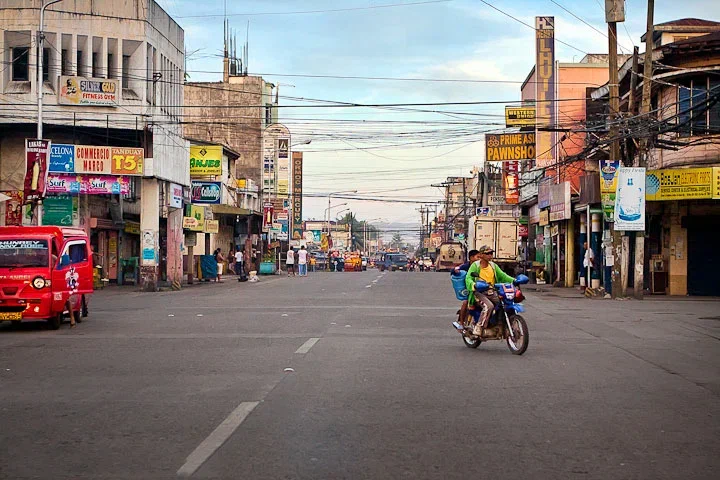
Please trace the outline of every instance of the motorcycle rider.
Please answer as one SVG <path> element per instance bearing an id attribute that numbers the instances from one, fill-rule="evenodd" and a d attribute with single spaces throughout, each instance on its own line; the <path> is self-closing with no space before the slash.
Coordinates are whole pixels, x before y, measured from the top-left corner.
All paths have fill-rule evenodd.
<path id="1" fill-rule="evenodd" d="M 494 283 L 512 283 L 515 279 L 501 270 L 499 266 L 492 261 L 494 250 L 490 247 L 486 245 L 477 250 L 479 259 L 470 265 L 466 278 L 466 288 L 470 293 L 468 297 L 468 306 L 469 312 L 473 315 L 475 325 L 472 333 L 481 337 L 483 329 L 487 327 L 488 321 L 495 307 L 500 300 L 494 288 Z M 491 288 L 483 293 L 475 292 L 475 283 L 480 280 L 485 281 Z"/>
<path id="2" fill-rule="evenodd" d="M 461 271 L 468 271 L 473 262 L 479 260 L 479 254 L 478 250 L 473 250 L 468 251 L 468 260 L 461 265 L 457 266 L 451 271 L 451 275 L 459 273 Z M 468 300 L 464 300 L 461 305 L 461 309 L 457 312 L 459 316 L 459 321 L 460 325 L 463 325 L 468 313 Z"/>

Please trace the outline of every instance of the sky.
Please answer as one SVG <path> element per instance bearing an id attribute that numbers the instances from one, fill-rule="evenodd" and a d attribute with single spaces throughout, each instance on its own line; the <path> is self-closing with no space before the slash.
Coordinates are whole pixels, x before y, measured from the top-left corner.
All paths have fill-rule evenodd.
<path id="1" fill-rule="evenodd" d="M 304 192 L 322 197 L 304 199 L 304 218 L 323 218 L 329 192 L 350 191 L 374 200 L 332 200 L 332 204 L 349 203 L 331 210 L 334 214 L 348 207 L 359 218 L 377 222 L 420 223 L 419 202 L 433 202 L 443 197 L 440 189 L 431 186 L 451 176 L 470 175 L 471 167 L 483 165 L 483 134 L 504 129 L 504 104 L 520 99 L 520 86 L 535 63 L 534 31 L 519 21 L 534 25 L 534 16 L 555 16 L 556 59 L 561 62 L 580 61 L 585 52 L 608 53 L 608 38 L 591 27 L 605 33 L 604 0 L 500 0 L 484 2 L 480 0 L 266 0 L 228 1 L 158 0 L 185 30 L 188 75 L 192 81 L 216 81 L 222 79 L 223 13 L 227 12 L 231 28 L 237 31 L 238 44 L 242 44 L 249 30 L 249 72 L 280 86 L 279 121 L 291 128 L 293 149 L 304 152 Z M 655 8 L 655 24 L 686 17 L 720 20 L 720 2 L 713 0 L 657 0 Z M 646 2 L 627 0 L 625 23 L 618 25 L 619 53 L 631 53 L 634 44 L 645 50 L 640 38 L 646 27 Z M 404 104 L 399 107 L 325 107 L 327 101 L 363 104 Z M 406 106 L 410 104 L 433 104 L 449 102 L 499 102 L 494 104 Z M 332 78 L 328 77 L 381 77 L 385 79 Z M 493 9 L 491 5 L 511 15 L 515 20 Z"/>

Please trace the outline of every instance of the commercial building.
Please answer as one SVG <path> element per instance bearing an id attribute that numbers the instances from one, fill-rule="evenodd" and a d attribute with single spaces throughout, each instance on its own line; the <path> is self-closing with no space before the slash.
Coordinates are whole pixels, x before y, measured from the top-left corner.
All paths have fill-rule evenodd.
<path id="1" fill-rule="evenodd" d="M 54 145 L 49 161 L 50 173 L 42 223 L 80 226 L 90 234 L 96 262 L 103 267 L 103 275 L 112 282 L 138 278 L 148 290 L 156 289 L 159 281 L 179 281 L 182 274 L 182 225 L 183 189 L 189 187 L 188 142 L 183 139 L 180 122 L 183 100 L 184 31 L 154 0 L 119 2 L 107 0 L 79 0 L 56 3 L 45 11 L 43 52 L 36 51 L 41 1 L 37 0 L 0 0 L 0 53 L 4 67 L 0 72 L 0 189 L 15 200 L 4 204 L 0 224 L 37 224 L 36 208 L 24 205 L 25 139 L 36 139 L 37 91 L 42 88 L 44 137 Z M 42 87 L 37 82 L 38 55 L 43 55 Z"/>
<path id="2" fill-rule="evenodd" d="M 644 274 L 645 288 L 653 293 L 666 293 L 670 295 L 720 295 L 720 285 L 714 275 L 720 267 L 720 254 L 715 243 L 720 209 L 720 22 L 689 18 L 655 25 L 653 37 L 653 71 L 651 87 L 651 111 L 649 121 L 653 126 L 647 160 Z M 631 89 L 632 62 L 626 62 L 619 72 L 621 109 L 627 112 Z M 593 99 L 606 100 L 608 90 L 606 86 L 593 92 Z M 637 83 L 636 96 L 642 90 L 643 77 Z M 644 60 L 640 56 L 639 63 L 642 70 Z M 632 286 L 632 274 L 628 285 Z"/>

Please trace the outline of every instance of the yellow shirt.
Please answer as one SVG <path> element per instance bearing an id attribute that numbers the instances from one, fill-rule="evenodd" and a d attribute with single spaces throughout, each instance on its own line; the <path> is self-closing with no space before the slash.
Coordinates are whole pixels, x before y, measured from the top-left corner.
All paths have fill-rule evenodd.
<path id="1" fill-rule="evenodd" d="M 495 276 L 495 272 L 492 265 L 488 264 L 488 266 L 480 269 L 479 275 L 479 279 L 486 282 L 491 286 L 495 284 L 496 282 Z"/>

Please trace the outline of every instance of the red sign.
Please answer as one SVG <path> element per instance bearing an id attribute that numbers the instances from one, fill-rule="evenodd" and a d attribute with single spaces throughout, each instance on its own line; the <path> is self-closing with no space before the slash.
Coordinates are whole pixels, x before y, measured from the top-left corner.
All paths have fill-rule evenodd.
<path id="1" fill-rule="evenodd" d="M 505 200 L 507 204 L 517 204 L 519 201 L 519 162 L 515 161 L 508 162 L 505 162 L 503 166 L 505 185 Z"/>
<path id="2" fill-rule="evenodd" d="M 529 235 L 529 229 L 527 225 L 519 225 L 518 230 L 518 237 L 528 237 Z"/>
<path id="3" fill-rule="evenodd" d="M 263 231 L 269 231 L 272 225 L 273 215 L 274 210 L 272 204 L 265 204 L 263 207 Z"/>
<path id="4" fill-rule="evenodd" d="M 5 226 L 21 226 L 23 213 L 22 211 L 23 201 L 23 192 L 19 191 L 5 191 L 4 194 L 10 197 L 5 203 L 6 208 L 5 219 Z"/>
<path id="5" fill-rule="evenodd" d="M 24 184 L 24 196 L 26 202 L 43 198 L 45 194 L 50 148 L 50 141 L 46 140 L 42 140 L 26 139 L 26 174 Z"/>

